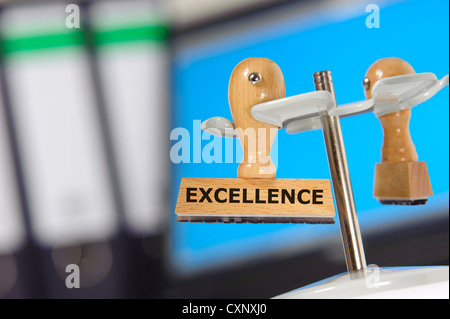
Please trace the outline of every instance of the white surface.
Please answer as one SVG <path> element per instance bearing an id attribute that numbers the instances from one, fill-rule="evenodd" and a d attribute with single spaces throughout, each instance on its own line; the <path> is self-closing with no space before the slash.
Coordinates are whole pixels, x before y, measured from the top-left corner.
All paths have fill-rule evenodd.
<path id="1" fill-rule="evenodd" d="M 88 84 L 86 60 L 82 53 L 71 51 L 71 53 L 49 57 L 44 57 L 39 61 L 26 58 L 10 61 L 6 67 L 7 75 L 10 81 L 11 97 L 24 172 L 27 193 L 29 197 L 31 218 L 34 231 L 40 242 L 46 245 L 62 244 L 81 241 L 103 240 L 111 234 L 116 226 L 115 211 L 111 196 L 106 164 L 95 107 Z"/>
<path id="2" fill-rule="evenodd" d="M 66 27 L 65 21 L 68 14 L 65 10 L 68 3 L 62 2 L 44 2 L 33 5 L 29 3 L 22 5 L 15 6 L 13 5 L 6 7 L 2 14 L 1 25 L 0 30 L 4 38 L 12 38 L 19 37 L 24 34 L 37 34 L 37 35 L 50 32 L 54 32 L 57 30 L 62 33 L 69 33 L 74 31 Z"/>
<path id="3" fill-rule="evenodd" d="M 168 183 L 168 144 L 165 135 L 168 129 L 169 106 L 167 101 L 169 80 L 168 75 L 169 70 L 168 51 L 165 44 L 144 42 L 128 42 L 104 45 L 100 47 L 98 52 L 100 72 L 106 100 L 106 104 L 114 146 L 125 209 L 125 218 L 128 229 L 135 233 L 144 234 L 154 233 L 161 229 L 164 218 L 167 214 L 166 206 Z M 107 30 L 118 29 L 129 24 L 137 24 L 150 25 L 158 15 L 158 9 L 153 1 L 104 1 L 93 4 L 91 14 L 96 30 Z"/>
<path id="4" fill-rule="evenodd" d="M 167 84 L 165 80 L 167 69 L 167 63 L 164 48 L 134 47 L 129 45 L 123 50 L 117 50 L 105 48 L 100 52 L 100 66 L 105 90 L 115 152 L 117 160 L 125 207 L 126 220 L 130 229 L 138 233 L 154 233 L 161 225 L 163 217 L 168 185 L 167 176 L 168 147 L 164 135 L 167 130 L 168 107 L 166 99 Z"/>
<path id="5" fill-rule="evenodd" d="M 158 0 L 101 0 L 92 3 L 89 7 L 89 17 L 93 27 L 97 31 L 106 31 L 123 27 L 141 25 L 148 25 L 155 22 L 160 23 L 165 21 L 167 17 L 167 2 Z"/>
<path id="6" fill-rule="evenodd" d="M 432 97 L 445 86 L 449 84 L 449 77 L 448 75 L 439 81 L 433 73 L 421 73 L 417 74 L 403 75 L 382 79 L 375 83 L 372 90 L 372 99 L 365 101 L 360 101 L 336 107 L 334 100 L 330 93 L 326 91 L 317 91 L 262 103 L 254 106 L 251 111 L 253 116 L 256 120 L 275 125 L 285 129 L 290 133 L 294 133 L 321 128 L 320 116 L 321 112 L 328 112 L 329 115 L 342 117 L 351 116 L 368 112 L 373 112 L 378 116 L 397 111 L 410 108 L 426 101 Z"/>
<path id="7" fill-rule="evenodd" d="M 12 157 L 6 127 L 6 120 L 4 114 L 4 107 L 2 104 L 2 98 L 0 95 L 0 255 L 10 253 L 18 249 L 24 240 L 25 235 L 25 231 L 22 218 L 22 212 L 20 208 L 19 199 L 17 192 L 18 188 L 16 183 L 12 161 Z"/>
<path id="8" fill-rule="evenodd" d="M 366 276 L 358 279 L 352 279 L 348 273 L 342 274 L 314 284 L 275 297 L 275 299 L 449 299 L 449 269 L 447 265 L 442 267 L 400 268 L 368 268 Z"/>
<path id="9" fill-rule="evenodd" d="M 90 81 L 87 59 L 83 47 L 69 47 L 51 50 L 41 50 L 16 53 L 8 55 L 5 68 L 9 86 L 14 120 L 22 163 L 33 233 L 39 243 L 47 246 L 68 244 L 73 242 L 100 241 L 108 239 L 116 230 L 117 222 L 107 170 L 107 164 L 100 132 L 99 121 Z M 64 23 L 66 14 L 59 2 L 45 5 L 45 12 L 40 5 L 21 6 L 3 11 L 0 29 L 2 33 L 17 37 L 34 33 L 33 24 L 22 23 L 27 16 L 33 16 L 33 22 L 45 21 L 48 26 L 59 25 L 62 30 L 66 30 Z"/>

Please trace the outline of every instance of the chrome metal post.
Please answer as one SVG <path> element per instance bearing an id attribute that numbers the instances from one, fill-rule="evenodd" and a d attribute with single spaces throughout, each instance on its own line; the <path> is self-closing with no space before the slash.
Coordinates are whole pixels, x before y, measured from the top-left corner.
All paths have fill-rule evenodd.
<path id="1" fill-rule="evenodd" d="M 332 180 L 344 248 L 348 272 L 362 272 L 367 268 L 364 251 L 356 210 L 347 161 L 342 135 L 339 116 L 329 116 L 325 110 L 321 115 L 321 120 Z M 323 71 L 314 73 L 315 90 L 326 90 L 332 93 L 333 97 L 335 98 L 334 88 L 330 71 Z"/>

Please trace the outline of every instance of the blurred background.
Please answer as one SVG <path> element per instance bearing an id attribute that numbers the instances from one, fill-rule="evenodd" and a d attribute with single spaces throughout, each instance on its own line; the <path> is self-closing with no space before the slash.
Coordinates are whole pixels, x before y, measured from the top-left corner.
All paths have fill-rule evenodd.
<path id="1" fill-rule="evenodd" d="M 406 60 L 419 72 L 433 72 L 439 79 L 448 74 L 449 1 L 399 0 L 372 1 L 254 0 L 104 0 L 90 1 L 0 0 L 0 298 L 268 298 L 346 271 L 338 222 L 334 225 L 183 224 L 175 221 L 175 206 L 181 177 L 236 177 L 237 163 L 204 163 L 195 148 L 191 150 L 189 162 L 175 164 L 170 161 L 169 152 L 176 141 L 169 138 L 172 129 L 184 128 L 190 133 L 191 145 L 204 146 L 210 141 L 207 134 L 200 136 L 194 124 L 214 116 L 231 118 L 227 95 L 229 77 L 236 64 L 249 57 L 266 57 L 276 62 L 284 73 L 287 96 L 314 91 L 312 73 L 322 70 L 332 71 L 338 105 L 364 99 L 362 80 L 368 67 L 379 58 L 396 56 Z M 449 157 L 448 86 L 430 100 L 413 109 L 410 127 L 419 158 L 427 163 L 434 194 L 424 206 L 382 206 L 372 197 L 374 168 L 380 157 L 382 138 L 381 124 L 372 113 L 342 119 L 342 127 L 367 262 L 382 267 L 448 265 Z M 322 131 L 315 131 L 292 135 L 280 130 L 277 144 L 279 178 L 330 178 Z M 67 289 L 68 264 L 78 264 L 81 276 L 81 289 Z M 379 7 L 380 28 L 369 28 L 366 24 L 371 3 Z"/>

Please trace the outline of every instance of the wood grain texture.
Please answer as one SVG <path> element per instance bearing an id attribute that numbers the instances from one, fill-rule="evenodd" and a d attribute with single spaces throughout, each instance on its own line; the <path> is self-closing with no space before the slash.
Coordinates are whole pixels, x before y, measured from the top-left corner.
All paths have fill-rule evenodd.
<path id="1" fill-rule="evenodd" d="M 379 118 L 383 128 L 384 136 L 382 150 L 382 162 L 393 163 L 418 161 L 418 156 L 410 135 L 409 124 L 412 110 L 408 109 L 384 115 Z"/>
<path id="2" fill-rule="evenodd" d="M 393 57 L 389 58 L 385 58 L 378 60 L 370 66 L 366 73 L 365 77 L 369 79 L 369 86 L 365 90 L 365 94 L 367 99 L 373 98 L 371 94 L 373 85 L 379 80 L 385 78 L 394 76 L 410 74 L 414 74 L 416 72 L 411 65 L 407 62 L 399 58 Z"/>
<path id="3" fill-rule="evenodd" d="M 205 216 L 216 215 L 223 216 L 229 215 L 252 216 L 287 216 L 324 217 L 335 217 L 335 211 L 330 181 L 325 179 L 245 179 L 239 178 L 235 179 L 201 178 L 182 178 L 176 208 L 176 214 L 199 215 Z M 202 200 L 204 192 L 208 192 L 209 199 Z M 300 197 L 303 203 L 298 201 L 298 193 L 301 193 Z M 291 202 L 293 192 L 295 196 L 294 203 Z M 191 189 L 188 202 L 188 188 Z M 287 192 L 290 196 L 284 196 Z"/>
<path id="4" fill-rule="evenodd" d="M 409 199 L 422 198 L 433 195 L 427 169 L 425 162 L 417 162 L 418 156 L 409 131 L 409 125 L 411 114 L 411 109 L 401 111 L 395 112 L 379 117 L 383 130 L 384 135 L 381 153 L 382 163 L 376 165 L 374 188 L 374 196 L 380 199 Z M 374 84 L 379 80 L 388 77 L 416 73 L 411 65 L 399 58 L 385 58 L 377 61 L 369 68 L 366 74 L 366 81 L 368 78 L 368 85 L 365 89 L 365 94 L 367 99 L 372 98 L 371 92 Z"/>
<path id="5" fill-rule="evenodd" d="M 384 115 L 379 118 L 383 128 L 384 133 L 384 137 L 382 149 L 382 162 L 395 163 L 405 161 L 416 161 L 418 157 L 409 132 L 409 123 L 411 115 L 411 109 L 399 111 Z M 369 79 L 369 85 L 365 90 L 365 94 L 368 99 L 372 98 L 371 92 L 374 84 L 379 80 L 389 77 L 415 73 L 414 69 L 404 60 L 397 58 L 386 58 L 376 61 L 368 70 L 365 77 Z"/>
<path id="6" fill-rule="evenodd" d="M 426 163 L 422 161 L 416 162 L 383 163 L 376 164 L 375 177 L 374 195 L 376 198 L 387 199 L 410 199 L 425 198 L 433 195 L 431 184 L 429 178 L 428 171 Z"/>
<path id="7" fill-rule="evenodd" d="M 278 127 L 255 120 L 251 114 L 252 107 L 257 104 L 285 97 L 285 87 L 283 75 L 278 65 L 269 59 L 261 58 L 250 58 L 243 61 L 236 66 L 232 73 L 229 84 L 229 102 L 233 120 L 238 132 L 239 137 L 244 153 L 243 159 L 238 168 L 238 177 L 247 179 L 254 178 L 275 178 L 276 174 L 276 169 L 270 157 L 270 151 L 277 133 Z M 251 83 L 249 80 L 249 75 L 256 72 L 260 74 L 261 80 L 257 83 Z"/>

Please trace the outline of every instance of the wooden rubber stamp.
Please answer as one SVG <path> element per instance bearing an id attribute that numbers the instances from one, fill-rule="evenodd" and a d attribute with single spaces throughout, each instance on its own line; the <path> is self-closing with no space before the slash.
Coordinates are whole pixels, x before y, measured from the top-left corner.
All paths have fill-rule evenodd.
<path id="1" fill-rule="evenodd" d="M 229 86 L 229 103 L 234 123 L 242 146 L 244 150 L 244 157 L 238 169 L 238 177 L 247 179 L 256 178 L 275 178 L 276 174 L 276 169 L 270 157 L 270 151 L 279 127 L 255 120 L 251 114 L 252 107 L 257 104 L 286 97 L 285 96 L 285 87 L 283 75 L 279 67 L 273 62 L 267 59 L 261 58 L 254 58 L 245 60 L 238 64 L 231 75 Z"/>
<path id="2" fill-rule="evenodd" d="M 335 212 L 330 180 L 323 179 L 276 179 L 276 168 L 270 157 L 270 151 L 279 127 L 254 119 L 251 112 L 254 105 L 286 97 L 283 74 L 277 64 L 265 58 L 249 58 L 238 64 L 232 72 L 229 85 L 229 102 L 234 124 L 228 121 L 226 125 L 234 127 L 243 148 L 243 159 L 238 167 L 237 174 L 238 178 L 182 178 L 176 207 L 177 221 L 184 222 L 287 223 L 334 223 Z"/>
<path id="3" fill-rule="evenodd" d="M 375 171 L 374 195 L 382 204 L 401 205 L 418 205 L 426 203 L 427 197 L 432 196 L 432 191 L 426 163 L 422 161 L 418 161 L 418 156 L 411 138 L 409 130 L 409 123 L 411 115 L 411 109 L 406 109 L 384 115 L 379 117 L 384 133 L 384 137 L 382 149 L 382 162 L 377 164 Z M 372 96 L 372 88 L 375 83 L 381 79 L 389 77 L 415 73 L 414 69 L 405 61 L 398 58 L 386 58 L 377 61 L 369 68 L 363 82 L 366 98 L 371 100 Z"/>

